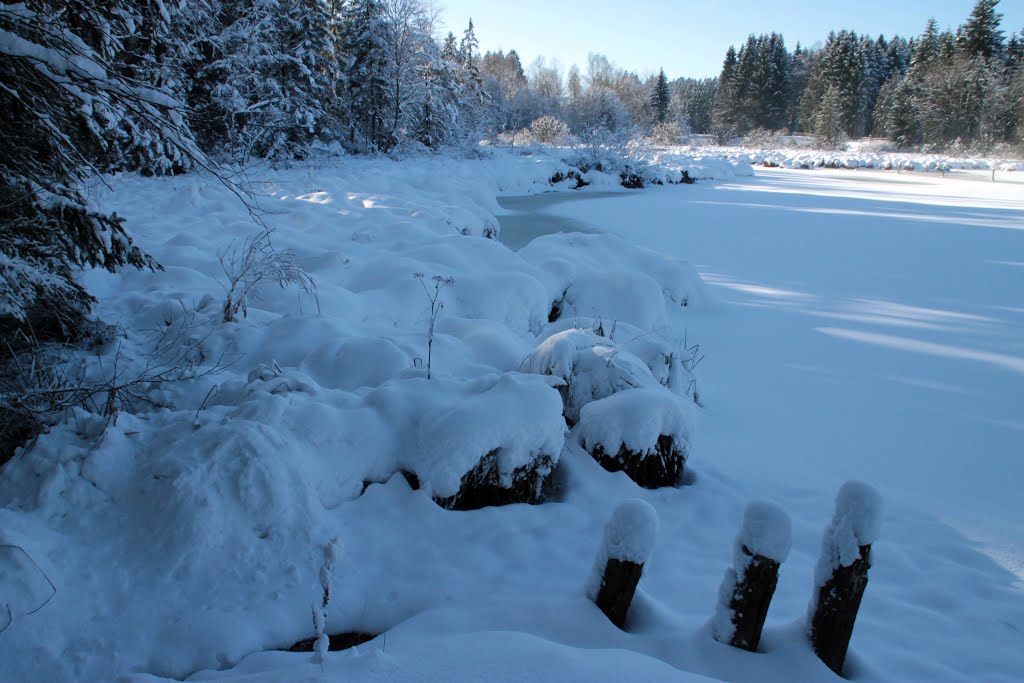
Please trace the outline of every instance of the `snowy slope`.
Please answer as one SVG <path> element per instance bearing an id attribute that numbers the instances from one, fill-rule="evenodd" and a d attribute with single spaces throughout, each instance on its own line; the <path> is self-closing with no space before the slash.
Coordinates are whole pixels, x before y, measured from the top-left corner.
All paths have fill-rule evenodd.
<path id="1" fill-rule="evenodd" d="M 861 184 L 739 178 L 728 160 L 709 161 L 729 183 L 677 187 L 560 204 L 552 210 L 620 234 L 546 237 L 519 254 L 486 237 L 499 226 L 496 195 L 538 193 L 562 166 L 554 157 L 501 156 L 480 160 L 329 160 L 283 171 L 253 170 L 278 249 L 291 248 L 318 285 L 316 301 L 299 290 L 268 287 L 240 322 L 221 323 L 225 279 L 216 255 L 255 229 L 231 193 L 198 177 L 112 179 L 113 193 L 96 188 L 95 201 L 126 216 L 129 228 L 166 268 L 164 273 L 86 274 L 104 318 L 131 331 L 100 355 L 142 359 L 163 326 L 176 328 L 189 310 L 200 370 L 224 359 L 223 371 L 152 389 L 159 403 L 107 425 L 96 416 L 75 415 L 5 467 L 0 485 L 0 546 L 0 566 L 13 620 L 0 637 L 0 681 L 306 680 L 835 680 L 805 642 L 804 621 L 822 536 L 841 482 L 861 478 L 882 490 L 888 510 L 847 668 L 856 680 L 1014 680 L 1023 666 L 1015 644 L 1024 625 L 1020 579 L 981 551 L 1013 548 L 998 532 L 982 546 L 965 538 L 971 514 L 989 531 L 998 505 L 1011 505 L 989 464 L 945 487 L 954 456 L 939 425 L 963 406 L 934 399 L 948 410 L 921 422 L 919 395 L 878 395 L 875 382 L 845 393 L 873 367 L 852 360 L 839 366 L 845 382 L 792 385 L 787 378 L 819 375 L 791 367 L 796 350 L 822 368 L 836 349 L 810 346 L 791 325 L 804 291 L 761 270 L 813 243 L 803 231 L 782 242 L 762 224 L 770 205 L 801 231 L 832 215 L 931 227 L 956 215 L 988 227 L 1020 222 L 1016 199 L 933 192 L 912 206 L 890 196 L 863 209 Z M 627 317 L 600 345 L 657 391 L 690 397 L 689 370 L 659 362 L 698 340 L 708 359 L 696 369 L 705 410 L 672 408 L 667 424 L 693 440 L 686 487 L 645 491 L 622 474 L 604 472 L 551 417 L 556 393 L 530 363 L 545 341 L 576 326 L 588 331 Z M 792 517 L 792 543 L 759 654 L 741 652 L 712 640 L 710 622 L 748 500 L 772 499 Z M 454 472 L 437 465 L 470 462 L 467 453 L 443 454 L 474 438 L 480 451 L 499 444 L 520 458 L 563 441 L 561 492 L 552 503 L 457 512 L 442 509 L 394 471 L 409 468 L 438 493 L 449 492 Z M 586 586 L 609 517 L 620 502 L 639 498 L 654 508 L 658 527 L 626 631 L 615 628 L 586 597 Z M 976 410 L 1012 426 L 1018 375 L 1005 375 L 1016 328 L 934 313 L 939 307 L 916 300 L 872 315 L 947 329 L 963 319 L 1003 346 L 976 350 L 1002 360 L 978 380 L 992 396 Z M 335 571 L 327 631 L 384 633 L 368 644 L 329 655 L 323 669 L 306 653 L 267 652 L 313 636 L 311 605 L 319 603 L 323 546 L 335 537 L 346 547 Z M 903 429 L 943 460 L 934 477 L 912 477 L 921 467 L 891 450 L 863 448 L 876 432 L 891 438 Z M 849 271 L 821 262 L 805 275 L 825 284 L 887 263 L 874 247 L 849 238 Z M 431 303 L 415 274 L 455 278 L 442 292 L 429 382 L 425 370 Z M 986 449 L 1013 471 L 1005 434 L 999 430 L 953 436 L 987 435 Z M 919 392 L 930 376 L 907 368 L 888 391 Z M 710 298 L 683 259 L 695 254 L 716 295 Z M 1000 260 L 1024 262 L 1007 236 Z M 937 516 L 936 495 L 953 502 L 954 515 Z M 548 324 L 553 303 L 568 302 L 564 319 Z M 878 288 L 900 282 L 895 254 L 889 272 Z M 823 333 L 814 339 L 849 345 L 849 336 Z M 727 271 L 729 253 L 752 270 Z M 950 204 L 936 215 L 920 207 L 931 202 Z M 862 430 L 831 437 L 841 422 Z M 1019 311 L 983 315 L 1019 321 Z M 991 304 L 1014 308 L 1010 293 Z M 971 379 L 954 371 L 947 383 Z"/>

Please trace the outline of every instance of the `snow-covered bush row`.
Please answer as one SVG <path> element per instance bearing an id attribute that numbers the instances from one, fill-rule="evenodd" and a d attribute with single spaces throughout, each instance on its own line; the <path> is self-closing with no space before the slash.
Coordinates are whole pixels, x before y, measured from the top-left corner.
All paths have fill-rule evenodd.
<path id="1" fill-rule="evenodd" d="M 94 352 L 96 366 L 119 368 L 143 364 L 154 334 L 172 324 L 168 310 L 188 311 L 188 332 L 171 340 L 189 354 L 192 371 L 178 380 L 139 387 L 142 401 L 112 418 L 78 409 L 5 467 L 0 482 L 0 543 L 23 547 L 59 589 L 51 604 L 30 618 L 21 611 L 3 639 L 27 656 L 2 663 L 3 678 L 13 680 L 109 680 L 131 670 L 181 678 L 196 670 L 236 662 L 245 654 L 310 638 L 309 604 L 323 592 L 313 575 L 323 563 L 322 547 L 333 537 L 344 538 L 349 556 L 377 565 L 366 545 L 445 514 L 430 498 L 454 508 L 468 474 L 487 486 L 520 487 L 531 503 L 562 455 L 567 432 L 558 383 L 592 384 L 591 399 L 604 398 L 615 373 L 659 396 L 653 431 L 688 438 L 694 385 L 680 320 L 702 299 L 701 281 L 689 265 L 604 235 L 543 237 L 518 254 L 499 243 L 496 195 L 551 191 L 550 177 L 568 166 L 557 154 L 497 154 L 475 161 L 428 158 L 398 162 L 368 159 L 309 162 L 284 170 L 251 169 L 275 250 L 287 250 L 316 286 L 315 299 L 300 288 L 265 287 L 236 321 L 223 322 L 228 283 L 218 256 L 260 230 L 228 189 L 199 176 L 108 178 L 112 189 L 96 188 L 92 199 L 100 209 L 117 206 L 129 229 L 166 269 L 162 273 L 87 271 L 82 281 L 100 297 L 97 314 L 124 327 L 122 338 Z M 384 598 L 369 579 L 341 566 L 326 629 L 381 631 L 388 619 L 408 617 L 442 596 Z M 594 374 L 585 378 L 557 353 L 548 359 L 557 372 L 531 371 L 529 357 L 561 335 L 588 340 L 579 353 L 593 355 Z M 437 583 L 422 575 L 427 550 L 378 549 L 379 558 L 409 586 Z M 429 381 L 425 369 L 432 306 L 417 275 L 455 279 L 440 295 Z M 426 495 L 411 495 L 399 471 L 413 475 Z"/>
<path id="2" fill-rule="evenodd" d="M 798 169 L 829 168 L 923 171 L 928 172 L 945 172 L 961 170 L 993 170 L 1005 172 L 1024 170 L 1024 161 L 986 158 L 966 158 L 937 154 L 889 152 L 864 149 L 845 151 L 786 148 L 755 150 L 739 148 L 710 148 L 716 153 L 735 163 L 745 163 L 770 167 Z"/>

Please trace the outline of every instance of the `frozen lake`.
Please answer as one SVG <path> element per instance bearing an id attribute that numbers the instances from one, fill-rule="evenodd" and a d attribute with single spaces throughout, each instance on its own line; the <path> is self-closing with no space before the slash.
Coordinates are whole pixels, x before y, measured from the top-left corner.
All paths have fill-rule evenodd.
<path id="1" fill-rule="evenodd" d="M 712 460 L 757 496 L 788 498 L 836 488 L 843 480 L 857 478 L 877 486 L 891 503 L 890 524 L 919 510 L 950 526 L 1004 567 L 1024 579 L 1024 500 L 1019 491 L 1024 473 L 1024 185 L 917 174 L 759 169 L 754 178 L 571 200 L 553 194 L 502 202 L 519 213 L 502 238 L 515 245 L 566 220 L 569 227 L 616 232 L 647 247 L 692 261 L 708 284 L 712 304 L 695 313 L 689 335 L 707 356 L 697 371 L 706 408 L 695 446 L 698 458 Z M 541 218 L 531 224 L 526 216 L 531 209 Z"/>

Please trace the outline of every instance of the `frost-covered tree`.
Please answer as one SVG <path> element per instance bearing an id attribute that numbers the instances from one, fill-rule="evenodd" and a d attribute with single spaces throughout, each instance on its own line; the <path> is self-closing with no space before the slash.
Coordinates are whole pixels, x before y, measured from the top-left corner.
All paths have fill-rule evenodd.
<path id="1" fill-rule="evenodd" d="M 705 134 L 712 132 L 714 107 L 718 86 L 718 78 L 707 78 L 705 79 L 678 79 L 671 84 L 672 95 L 671 114 L 672 119 L 686 125 L 693 133 Z"/>
<path id="2" fill-rule="evenodd" d="M 613 88 L 602 86 L 590 86 L 580 99 L 578 109 L 579 131 L 605 131 L 609 133 L 621 133 L 632 127 L 632 117 Z"/>
<path id="3" fill-rule="evenodd" d="M 336 85 L 340 77 L 332 26 L 334 18 L 324 0 L 222 0 L 208 36 L 202 41 L 202 58 L 196 66 L 196 77 L 190 97 L 203 143 L 210 150 L 233 159 L 244 161 L 254 156 L 277 159 L 303 157 L 312 139 L 318 135 L 330 134 L 337 121 Z"/>
<path id="4" fill-rule="evenodd" d="M 143 268 L 157 265 L 129 238 L 119 217 L 98 212 L 85 197 L 84 182 L 99 168 L 116 165 L 125 158 L 115 147 L 127 140 L 129 149 L 159 149 L 167 160 L 178 160 L 183 166 L 203 158 L 192 139 L 184 116 L 185 108 L 170 89 L 160 89 L 156 81 L 126 67 L 123 53 L 127 42 L 145 22 L 146 3 L 121 3 L 81 0 L 70 4 L 53 0 L 30 0 L 21 3 L 0 5 L 0 164 L 0 334 L 7 338 L 30 325 L 38 338 L 68 338 L 74 336 L 93 300 L 73 275 L 80 266 L 100 266 L 111 270 L 127 265 Z M 167 6 L 167 19 L 177 6 Z"/>
<path id="5" fill-rule="evenodd" d="M 727 51 L 718 81 L 719 85 L 713 115 L 713 130 L 722 142 L 726 141 L 737 133 L 736 118 L 736 111 L 739 103 L 738 80 L 738 56 L 734 47 L 730 46 Z"/>
<path id="6" fill-rule="evenodd" d="M 938 58 L 940 54 L 940 33 L 937 22 L 934 18 L 930 18 L 927 23 L 924 33 L 919 37 L 913 49 L 910 67 L 916 70 L 923 68 L 932 61 Z"/>
<path id="7" fill-rule="evenodd" d="M 371 152 L 390 149 L 398 142 L 390 138 L 384 121 L 390 109 L 386 94 L 385 65 L 385 23 L 381 3 L 377 0 L 348 0 L 341 11 L 340 42 L 339 48 L 345 59 L 343 69 L 349 128 L 346 138 L 349 145 L 355 151 Z"/>
<path id="8" fill-rule="evenodd" d="M 655 123 L 665 123 L 668 118 L 671 101 L 671 96 L 668 80 L 663 69 L 661 69 L 654 82 L 650 98 L 650 105 Z"/>
<path id="9" fill-rule="evenodd" d="M 1000 29 L 1002 15 L 995 10 L 1000 0 L 977 0 L 969 18 L 957 33 L 957 47 L 968 55 L 990 60 L 1001 56 L 1003 51 L 1003 33 Z"/>
<path id="10" fill-rule="evenodd" d="M 834 147 L 839 145 L 845 138 L 845 108 L 844 96 L 840 89 L 834 86 L 829 86 L 821 100 L 814 123 L 814 131 L 825 145 Z"/>

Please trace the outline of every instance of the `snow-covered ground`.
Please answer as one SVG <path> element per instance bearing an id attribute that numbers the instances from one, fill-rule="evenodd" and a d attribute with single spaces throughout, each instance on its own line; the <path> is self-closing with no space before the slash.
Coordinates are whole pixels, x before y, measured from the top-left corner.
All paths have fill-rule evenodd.
<path id="1" fill-rule="evenodd" d="M 130 230 L 166 267 L 165 273 L 88 274 L 88 286 L 102 298 L 99 314 L 132 330 L 121 342 L 122 359 L 142 358 L 163 326 L 178 330 L 190 310 L 183 343 L 198 350 L 197 370 L 226 358 L 230 367 L 153 391 L 161 406 L 107 424 L 79 413 L 6 467 L 0 486 L 0 578 L 13 619 L 0 636 L 0 681 L 232 679 L 240 681 L 359 680 L 833 680 L 803 635 L 819 551 L 840 484 L 856 478 L 881 491 L 886 511 L 846 670 L 856 681 L 1017 680 L 1023 668 L 1024 592 L 1020 445 L 1024 438 L 1024 206 L 1017 187 L 922 176 L 756 169 L 734 159 L 678 153 L 675 161 L 708 183 L 557 202 L 546 196 L 512 203 L 520 218 L 505 221 L 513 245 L 525 211 L 567 218 L 593 232 L 540 237 L 517 253 L 486 237 L 506 214 L 494 196 L 537 193 L 562 166 L 551 158 L 500 156 L 486 160 L 340 161 L 255 173 L 278 249 L 291 248 L 318 284 L 318 302 L 295 289 L 267 288 L 239 323 L 221 323 L 225 279 L 216 255 L 254 229 L 228 191 L 195 178 L 119 178 L 96 201 L 127 216 Z M 790 545 L 759 653 L 742 652 L 712 639 L 712 620 L 748 502 L 770 500 L 790 516 Z M 687 486 L 649 491 L 604 470 L 579 447 L 580 432 L 627 443 L 645 430 L 613 422 L 620 411 L 598 409 L 632 396 L 625 407 L 665 406 L 656 430 L 689 442 Z M 498 447 L 517 464 L 559 445 L 563 484 L 555 502 L 459 512 L 440 509 L 427 494 L 446 495 L 476 454 Z M 654 508 L 657 532 L 625 632 L 613 626 L 587 597 L 586 587 L 613 510 L 635 498 Z M 309 653 L 267 652 L 313 636 L 312 604 L 320 605 L 324 547 L 336 537 L 344 549 L 334 568 L 327 631 L 384 633 L 373 641 L 314 662 Z M 595 397 L 566 437 L 542 372 L 584 381 Z M 432 278 L 455 278 L 442 289 L 430 380 L 425 379 Z M 696 366 L 678 360 L 696 342 L 705 359 Z M 412 490 L 397 468 L 415 471 L 424 488 Z M 560 322 L 547 323 L 554 301 L 563 309 Z"/>
<path id="2" fill-rule="evenodd" d="M 769 167 L 800 169 L 828 168 L 881 170 L 901 172 L 936 172 L 942 174 L 952 172 L 957 175 L 980 175 L 992 180 L 994 170 L 999 180 L 1024 183 L 1019 172 L 1024 171 L 1024 161 L 1019 157 L 995 158 L 949 154 L 885 151 L 874 149 L 869 145 L 850 142 L 845 150 L 826 150 L 798 146 L 783 148 L 755 149 L 747 147 L 695 146 L 661 149 L 651 152 L 650 157 L 670 159 L 678 154 L 688 158 L 701 155 L 722 157 L 734 162 L 743 160 L 749 163 Z"/>

